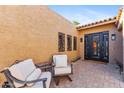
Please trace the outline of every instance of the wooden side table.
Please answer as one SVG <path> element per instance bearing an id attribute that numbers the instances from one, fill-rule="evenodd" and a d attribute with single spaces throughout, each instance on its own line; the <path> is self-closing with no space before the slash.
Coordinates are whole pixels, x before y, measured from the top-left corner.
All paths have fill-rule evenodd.
<path id="1" fill-rule="evenodd" d="M 41 69 L 43 71 L 48 71 L 52 72 L 52 66 L 53 68 L 52 63 L 53 62 L 44 62 L 36 64 L 35 63 L 36 67 L 37 67 Z"/>

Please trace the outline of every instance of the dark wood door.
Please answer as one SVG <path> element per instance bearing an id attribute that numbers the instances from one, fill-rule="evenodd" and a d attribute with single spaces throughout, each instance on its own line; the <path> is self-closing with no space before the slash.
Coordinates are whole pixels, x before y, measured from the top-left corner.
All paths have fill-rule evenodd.
<path id="1" fill-rule="evenodd" d="M 101 58 L 103 61 L 107 61 L 108 63 L 109 57 L 109 36 L 108 32 L 103 32 L 105 33 L 101 33 Z"/>
<path id="2" fill-rule="evenodd" d="M 92 49 L 90 48 L 92 47 L 91 44 L 92 40 L 91 42 L 92 38 L 92 35 L 85 35 L 85 59 L 87 59 L 91 58 L 92 55 L 91 54 Z"/>
<path id="3" fill-rule="evenodd" d="M 85 35 L 85 59 L 89 59 L 103 61 L 108 62 L 109 58 L 109 36 L 108 32 L 99 32 L 101 33 L 97 33 L 89 34 Z"/>

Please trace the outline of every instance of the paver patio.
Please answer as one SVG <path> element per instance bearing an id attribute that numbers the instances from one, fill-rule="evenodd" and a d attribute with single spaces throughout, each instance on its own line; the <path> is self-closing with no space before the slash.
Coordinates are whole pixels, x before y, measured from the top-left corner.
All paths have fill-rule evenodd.
<path id="1" fill-rule="evenodd" d="M 96 61 L 84 61 L 78 60 L 80 61 L 75 62 L 73 66 L 74 70 L 73 68 L 74 72 L 72 76 L 71 74 L 71 76 L 73 80 L 71 83 L 66 77 L 62 77 L 60 80 L 59 86 L 57 86 L 56 87 L 55 82 L 52 81 L 51 87 L 53 88 L 57 87 L 55 88 L 120 88 L 124 87 L 124 81 L 123 83 L 122 78 L 116 65 L 112 64 L 106 64 Z"/>

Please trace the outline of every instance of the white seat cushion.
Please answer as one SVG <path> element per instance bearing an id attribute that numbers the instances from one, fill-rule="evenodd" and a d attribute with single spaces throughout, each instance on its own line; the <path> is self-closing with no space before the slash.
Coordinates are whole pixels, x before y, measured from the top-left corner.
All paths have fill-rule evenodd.
<path id="1" fill-rule="evenodd" d="M 38 82 L 33 85 L 33 86 L 27 88 L 43 88 L 43 82 L 41 81 L 42 82 Z"/>
<path id="2" fill-rule="evenodd" d="M 30 81 L 39 79 L 41 75 L 41 69 L 38 68 L 34 70 L 26 79 L 26 81 Z M 32 84 L 27 84 L 27 86 L 31 86 L 35 83 L 30 83 Z"/>
<path id="3" fill-rule="evenodd" d="M 17 79 L 24 80 L 25 82 L 26 79 L 36 68 L 32 60 L 33 59 L 29 59 L 25 60 L 14 65 L 9 68 L 9 70 L 13 76 L 17 78 Z M 14 82 L 15 87 L 20 87 L 24 85 L 22 84 L 20 84 L 16 82 Z"/>
<path id="4" fill-rule="evenodd" d="M 58 75 L 67 74 L 71 73 L 71 65 L 66 66 L 68 67 L 56 67 L 54 68 L 55 76 Z"/>
<path id="5" fill-rule="evenodd" d="M 46 84 L 46 88 L 49 88 L 50 87 L 51 77 L 51 73 L 49 72 L 42 72 L 41 77 L 40 75 L 40 79 L 45 78 L 47 78 Z M 41 81 L 42 82 L 38 82 L 34 84 L 31 88 L 43 88 L 43 82 Z"/>
<path id="6" fill-rule="evenodd" d="M 54 64 L 55 62 L 55 67 L 67 67 L 67 55 L 54 55 L 53 58 Z"/>

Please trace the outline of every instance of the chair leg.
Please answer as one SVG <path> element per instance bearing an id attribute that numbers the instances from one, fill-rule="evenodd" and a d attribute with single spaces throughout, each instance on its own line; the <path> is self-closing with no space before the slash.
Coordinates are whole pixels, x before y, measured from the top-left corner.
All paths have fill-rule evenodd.
<path id="1" fill-rule="evenodd" d="M 55 84 L 58 86 L 60 81 L 59 77 L 57 77 L 53 80 L 55 80 Z"/>
<path id="2" fill-rule="evenodd" d="M 58 86 L 60 81 L 58 78 L 56 84 Z"/>
<path id="3" fill-rule="evenodd" d="M 69 80 L 69 81 L 73 81 L 69 75 L 67 76 Z"/>

